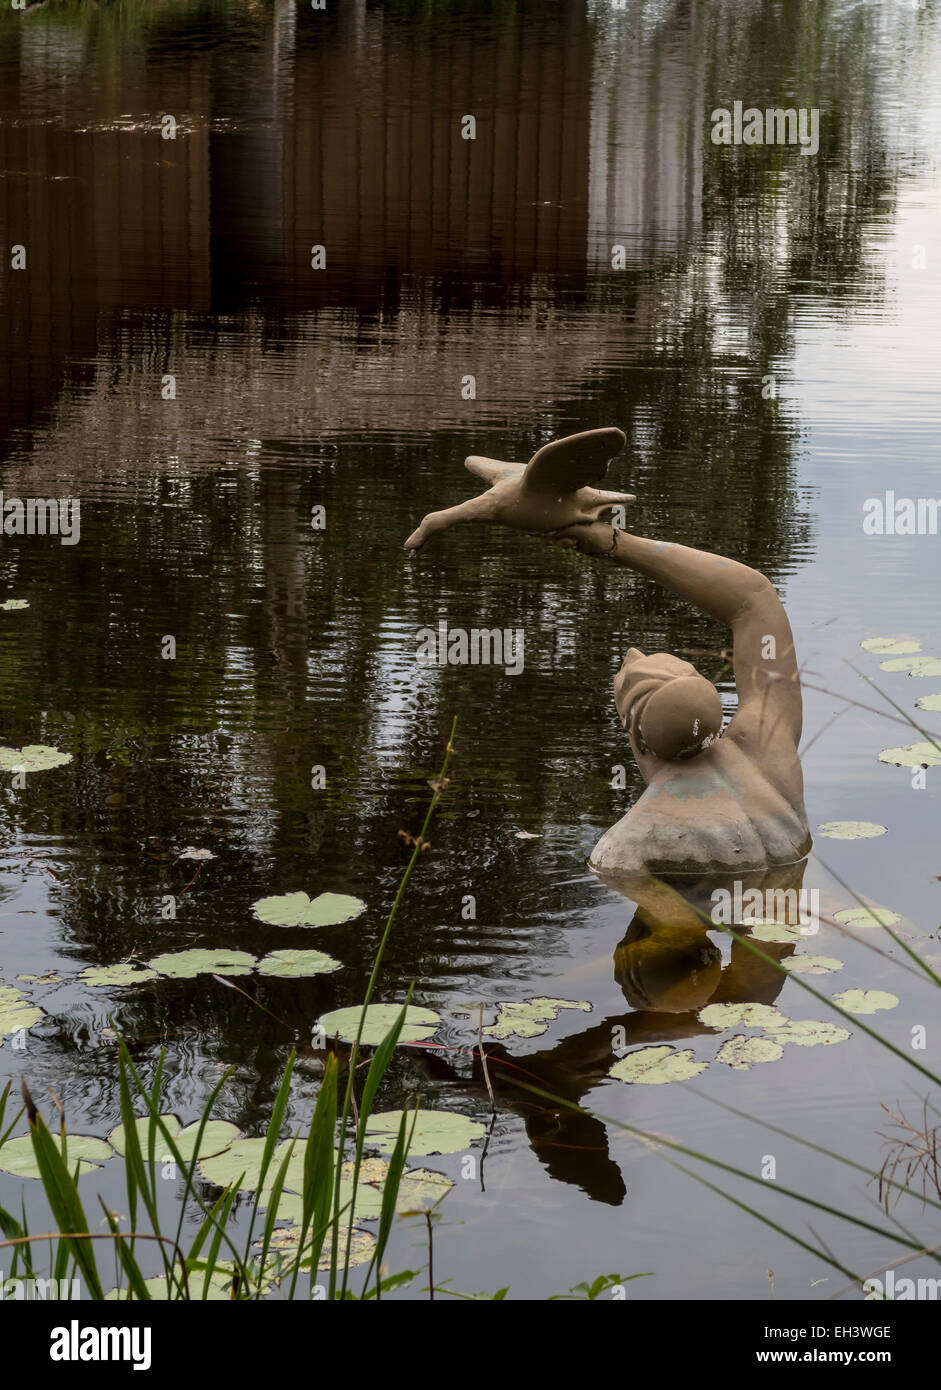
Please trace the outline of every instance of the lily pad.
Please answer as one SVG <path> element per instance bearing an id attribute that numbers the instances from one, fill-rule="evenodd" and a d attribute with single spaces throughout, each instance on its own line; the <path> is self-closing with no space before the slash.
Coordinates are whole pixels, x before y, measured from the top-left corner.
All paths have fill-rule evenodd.
<path id="1" fill-rule="evenodd" d="M 298 926 L 313 927 L 336 924 L 356 918 L 365 911 L 366 904 L 358 898 L 342 894 L 322 893 L 312 900 L 302 891 L 263 898 L 253 903 L 253 911 L 260 920 L 270 925 L 282 927 Z"/>
<path id="2" fill-rule="evenodd" d="M 790 972 L 797 974 L 828 974 L 843 968 L 843 963 L 839 959 L 822 956 L 808 955 L 809 956 L 799 955 L 786 960 L 780 963 Z"/>
<path id="3" fill-rule="evenodd" d="M 27 773 L 45 770 L 63 765 L 72 761 L 72 755 L 44 745 L 26 745 L 19 749 L 0 746 L 0 771 L 14 772 L 21 769 Z"/>
<path id="4" fill-rule="evenodd" d="M 758 919 L 741 924 L 749 928 L 748 935 L 752 939 L 769 943 L 783 944 L 796 943 L 803 939 L 800 927 L 768 919 Z"/>
<path id="5" fill-rule="evenodd" d="M 857 989 L 844 991 L 834 996 L 834 1002 L 849 1013 L 862 1015 L 895 1008 L 900 1002 L 898 997 L 891 993 L 877 990 L 861 990 Z"/>
<path id="6" fill-rule="evenodd" d="M 206 1180 L 220 1187 L 228 1187 L 241 1179 L 240 1190 L 253 1191 L 258 1187 L 266 1139 L 260 1137 L 236 1139 L 217 1157 L 204 1156 L 200 1158 L 198 1166 L 200 1172 Z M 266 1178 L 272 1180 L 284 1158 L 283 1145 L 279 1145 L 275 1150 Z"/>
<path id="7" fill-rule="evenodd" d="M 382 1207 L 382 1191 L 369 1184 L 361 1183 L 357 1186 L 355 1202 L 352 1210 L 353 1218 L 357 1222 L 379 1219 Z M 278 1203 L 276 1219 L 289 1221 L 299 1226 L 303 1224 L 303 1198 L 300 1193 L 284 1189 Z M 353 1182 L 340 1180 L 339 1199 L 341 1207 L 348 1206 L 340 1220 L 345 1223 L 351 1214 L 348 1205 L 353 1199 Z M 268 1187 L 259 1197 L 259 1206 L 265 1207 L 272 1191 Z"/>
<path id="8" fill-rule="evenodd" d="M 208 1159 L 224 1152 L 239 1135 L 238 1127 L 226 1121 L 210 1120 L 205 1126 L 200 1142 L 200 1157 Z M 186 1163 L 193 1158 L 200 1122 L 194 1122 L 183 1128 L 176 1116 L 171 1114 L 160 1116 Z M 108 1136 L 109 1141 L 117 1153 L 124 1155 L 126 1151 L 125 1125 L 119 1125 Z M 141 1117 L 136 1122 L 136 1129 L 143 1154 L 147 1156 L 149 1143 L 148 1134 L 150 1123 L 149 1117 Z M 169 1150 L 163 1133 L 157 1129 L 155 1152 L 158 1158 L 162 1158 Z"/>
<path id="9" fill-rule="evenodd" d="M 900 671 L 907 670 L 910 677 L 941 676 L 941 659 L 928 656 L 920 657 L 898 657 L 880 663 L 880 669 L 887 671 Z"/>
<path id="10" fill-rule="evenodd" d="M 377 1240 L 370 1232 L 358 1230 L 353 1232 L 348 1258 L 346 1256 L 346 1243 L 344 1238 L 339 1249 L 338 1256 L 341 1263 L 345 1257 L 346 1268 L 370 1262 Z M 318 1265 L 319 1270 L 330 1270 L 332 1265 L 331 1241 L 327 1240 L 322 1250 Z"/>
<path id="11" fill-rule="evenodd" d="M 851 1036 L 850 1032 L 831 1023 L 811 1020 L 790 1020 L 784 1025 L 773 1029 L 773 1036 L 776 1041 L 802 1046 L 829 1045 L 847 1040 Z"/>
<path id="12" fill-rule="evenodd" d="M 210 1275 L 206 1301 L 231 1301 L 231 1290 L 233 1275 L 227 1271 L 218 1269 Z M 164 1274 L 145 1279 L 144 1283 L 153 1301 L 167 1301 L 169 1296 L 175 1301 L 181 1297 L 177 1283 L 172 1284 L 172 1293 L 168 1295 L 168 1281 Z M 205 1285 L 205 1271 L 190 1271 L 188 1280 L 191 1297 L 194 1300 L 203 1300 L 203 1289 Z M 107 1301 L 126 1301 L 128 1297 L 127 1287 L 113 1289 L 104 1296 Z M 130 1301 L 135 1301 L 133 1291 L 130 1296 Z"/>
<path id="13" fill-rule="evenodd" d="M 340 962 L 325 953 L 314 950 L 301 950 L 280 950 L 270 953 L 258 962 L 258 972 L 263 975 L 279 977 L 305 977 L 334 972 L 342 967 Z"/>
<path id="14" fill-rule="evenodd" d="M 204 973 L 241 976 L 249 973 L 256 962 L 256 957 L 239 950 L 193 948 L 155 956 L 147 964 L 161 975 L 172 978 L 192 978 Z"/>
<path id="15" fill-rule="evenodd" d="M 21 1029 L 29 1029 L 44 1016 L 44 1010 L 28 1001 L 20 991 L 11 986 L 0 986 L 0 1037 L 16 1033 Z"/>
<path id="16" fill-rule="evenodd" d="M 4 611 L 14 611 L 26 609 L 30 606 L 29 601 L 21 599 L 9 599 L 0 604 L 0 608 Z"/>
<path id="17" fill-rule="evenodd" d="M 724 1028 L 735 1026 L 758 1027 L 771 1027 L 787 1022 L 786 1016 L 774 1006 L 758 1003 L 710 1004 L 699 1012 L 698 1018 L 709 1027 Z"/>
<path id="18" fill-rule="evenodd" d="M 898 655 L 914 653 L 922 650 L 919 641 L 906 637 L 876 637 L 861 641 L 860 646 L 869 652 L 879 654 L 890 654 Z"/>
<path id="19" fill-rule="evenodd" d="M 817 829 L 820 834 L 829 838 L 851 840 L 873 838 L 887 833 L 887 827 L 880 824 L 862 821 L 847 821 L 833 821 L 818 825 Z"/>
<path id="20" fill-rule="evenodd" d="M 79 973 L 78 979 L 90 987 L 125 986 L 141 983 L 157 978 L 157 971 L 131 962 L 120 962 L 113 965 L 100 967 L 89 966 Z"/>
<path id="21" fill-rule="evenodd" d="M 402 1005 L 391 1003 L 368 1005 L 361 1040 L 364 1045 L 376 1046 L 381 1043 L 401 1012 Z M 434 1035 L 441 1023 L 440 1015 L 430 1009 L 409 1005 L 400 1035 L 400 1042 L 411 1042 L 422 1041 Z M 329 1039 L 338 1036 L 345 1042 L 354 1042 L 363 1006 L 358 1005 L 333 1011 L 322 1016 L 317 1023 Z"/>
<path id="22" fill-rule="evenodd" d="M 716 1060 L 738 1070 L 750 1070 L 754 1064 L 778 1061 L 783 1055 L 783 1046 L 772 1037 L 736 1035 L 723 1043 L 716 1055 Z"/>
<path id="23" fill-rule="evenodd" d="M 608 1074 L 615 1079 L 630 1083 L 655 1084 L 691 1079 L 707 1068 L 707 1062 L 696 1062 L 690 1049 L 678 1051 L 668 1046 L 649 1046 L 633 1051 L 612 1066 Z"/>
<path id="24" fill-rule="evenodd" d="M 883 749 L 878 755 L 879 761 L 898 766 L 923 767 L 941 764 L 941 744 L 924 741 L 908 745 Z"/>
<path id="25" fill-rule="evenodd" d="M 941 692 L 936 692 L 919 697 L 916 701 L 916 707 L 932 711 L 941 711 Z"/>
<path id="26" fill-rule="evenodd" d="M 461 1114 L 432 1110 L 420 1110 L 417 1115 L 408 1155 L 419 1156 L 457 1152 L 466 1149 L 471 1142 L 485 1134 L 485 1126 Z M 370 1141 L 384 1153 L 392 1153 L 397 1140 L 402 1114 L 400 1110 L 373 1113 L 366 1122 L 366 1131 Z M 412 1123 L 412 1112 L 408 1113 L 406 1135 Z"/>
<path id="27" fill-rule="evenodd" d="M 562 1009 L 577 1009 L 584 1012 L 591 1011 L 592 1006 L 589 1002 L 537 997 L 526 1001 L 498 1003 L 499 1016 L 494 1023 L 483 1028 L 483 1033 L 495 1039 L 501 1039 L 513 1036 L 526 1037 L 538 1036 L 547 1031 L 548 1023 L 555 1020 Z"/>
<path id="28" fill-rule="evenodd" d="M 869 929 L 884 926 L 892 926 L 901 920 L 899 914 L 887 909 L 872 907 L 858 907 L 843 909 L 833 914 L 834 920 L 851 927 L 865 929 Z"/>
<path id="29" fill-rule="evenodd" d="M 438 1203 L 453 1187 L 454 1183 L 443 1174 L 433 1170 L 420 1168 L 405 1171 L 400 1182 L 396 1206 L 399 1213 L 429 1208 Z"/>
<path id="30" fill-rule="evenodd" d="M 79 1161 L 80 1175 L 92 1171 L 113 1157 L 113 1152 L 109 1144 L 95 1136 L 69 1134 L 67 1138 L 67 1158 L 70 1170 L 74 1170 L 75 1163 Z M 35 1156 L 31 1135 L 25 1135 L 16 1139 L 8 1141 L 0 1148 L 0 1171 L 19 1177 L 39 1179 L 41 1175 Z"/>

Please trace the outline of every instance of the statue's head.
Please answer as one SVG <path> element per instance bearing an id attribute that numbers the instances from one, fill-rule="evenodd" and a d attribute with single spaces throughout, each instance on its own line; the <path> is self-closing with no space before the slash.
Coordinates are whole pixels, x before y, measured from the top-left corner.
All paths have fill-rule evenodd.
<path id="1" fill-rule="evenodd" d="M 640 750 L 668 760 L 686 759 L 694 756 L 714 741 L 721 731 L 723 720 L 721 701 L 715 686 L 698 672 L 692 664 L 666 653 L 644 655 L 639 649 L 630 648 L 614 680 L 615 699 L 622 726 L 629 727 L 632 740 Z"/>

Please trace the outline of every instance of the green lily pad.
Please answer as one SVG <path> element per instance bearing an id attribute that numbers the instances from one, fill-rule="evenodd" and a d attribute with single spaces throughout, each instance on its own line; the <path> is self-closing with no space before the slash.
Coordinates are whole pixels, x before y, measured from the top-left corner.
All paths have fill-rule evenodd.
<path id="1" fill-rule="evenodd" d="M 22 1029 L 29 1029 L 44 1016 L 44 1010 L 28 1001 L 20 991 L 11 986 L 0 986 L 0 1037 L 18 1032 Z"/>
<path id="2" fill-rule="evenodd" d="M 322 893 L 312 900 L 303 891 L 263 898 L 253 903 L 253 911 L 260 920 L 270 925 L 282 927 L 296 926 L 313 927 L 336 924 L 356 918 L 365 911 L 366 904 L 358 898 L 342 894 Z"/>
<path id="3" fill-rule="evenodd" d="M 241 1179 L 239 1190 L 254 1191 L 259 1185 L 262 1161 L 266 1140 L 261 1137 L 236 1139 L 217 1157 L 202 1156 L 197 1167 L 206 1180 L 220 1187 L 228 1187 Z M 276 1148 L 265 1180 L 273 1180 L 284 1157 L 283 1144 Z"/>
<path id="4" fill-rule="evenodd" d="M 887 833 L 887 827 L 876 823 L 845 820 L 847 821 L 833 821 L 818 825 L 817 829 L 820 834 L 829 838 L 849 840 L 873 838 Z"/>
<path id="5" fill-rule="evenodd" d="M 802 1046 L 829 1045 L 847 1040 L 851 1036 L 850 1032 L 831 1023 L 811 1020 L 790 1020 L 784 1025 L 773 1029 L 772 1035 L 776 1041 Z"/>
<path id="6" fill-rule="evenodd" d="M 205 1126 L 200 1142 L 200 1156 L 208 1159 L 224 1152 L 239 1135 L 238 1127 L 228 1122 L 211 1119 Z M 189 1162 L 193 1157 L 200 1122 L 194 1122 L 183 1128 L 175 1115 L 160 1116 L 185 1162 Z M 141 1117 L 135 1122 L 138 1138 L 145 1159 L 148 1154 L 150 1117 Z M 125 1125 L 119 1125 L 108 1136 L 109 1142 L 118 1154 L 124 1155 L 126 1151 Z M 155 1153 L 159 1159 L 170 1152 L 163 1134 L 158 1128 L 156 1138 Z"/>
<path id="7" fill-rule="evenodd" d="M 361 1183 L 357 1187 L 353 1215 L 354 1222 L 377 1220 L 381 1214 L 382 1202 L 382 1192 L 372 1185 Z M 278 1203 L 276 1219 L 289 1221 L 299 1226 L 303 1223 L 303 1199 L 302 1194 L 284 1189 Z M 353 1200 L 353 1183 L 341 1180 L 339 1192 L 340 1206 L 345 1206 Z M 271 1193 L 269 1188 L 259 1198 L 259 1206 L 267 1207 L 266 1196 L 270 1197 Z M 343 1224 L 348 1220 L 350 1213 L 349 1207 L 340 1219 Z"/>
<path id="8" fill-rule="evenodd" d="M 321 974 L 331 973 L 341 968 L 341 963 L 325 953 L 314 950 L 279 950 L 270 953 L 259 961 L 257 969 L 260 974 L 278 977 L 305 977 Z"/>
<path id="9" fill-rule="evenodd" d="M 125 986 L 141 983 L 157 978 L 157 971 L 129 962 L 120 962 L 110 966 L 99 967 L 89 966 L 79 973 L 78 979 L 90 987 Z"/>
<path id="10" fill-rule="evenodd" d="M 538 997 L 526 1001 L 498 1003 L 499 1016 L 494 1023 L 483 1028 L 483 1033 L 495 1039 L 504 1039 L 512 1036 L 535 1037 L 547 1031 L 548 1023 L 556 1019 L 561 1009 L 577 1009 L 584 1012 L 591 1011 L 592 1006 L 589 1002 Z"/>
<path id="11" fill-rule="evenodd" d="M 783 1046 L 772 1037 L 736 1035 L 724 1042 L 717 1052 L 716 1060 L 738 1070 L 750 1070 L 754 1064 L 778 1061 L 783 1055 Z"/>
<path id="12" fill-rule="evenodd" d="M 913 639 L 905 637 L 877 637 L 864 640 L 860 643 L 861 647 L 869 652 L 879 654 L 886 654 L 891 653 L 897 655 L 914 653 L 922 650 L 919 642 Z"/>
<path id="13" fill-rule="evenodd" d="M 29 601 L 21 599 L 9 599 L 0 604 L 0 608 L 4 611 L 16 611 L 25 609 L 29 607 Z"/>
<path id="14" fill-rule="evenodd" d="M 801 955 L 782 961 L 783 967 L 793 974 L 824 974 L 833 972 L 843 968 L 843 962 L 835 958 L 811 955 L 807 956 Z"/>
<path id="15" fill-rule="evenodd" d="M 461 1114 L 432 1110 L 418 1110 L 409 1150 L 411 1156 L 452 1153 L 466 1149 L 470 1143 L 485 1134 L 485 1126 Z M 402 1110 L 373 1113 L 366 1122 L 366 1131 L 370 1141 L 384 1153 L 392 1153 L 397 1140 Z M 412 1123 L 412 1112 L 409 1112 L 406 1134 Z"/>
<path id="16" fill-rule="evenodd" d="M 869 929 L 884 926 L 892 926 L 901 920 L 899 915 L 891 910 L 873 907 L 862 907 L 858 907 L 843 909 L 833 914 L 834 920 L 848 926 L 856 928 Z"/>
<path id="17" fill-rule="evenodd" d="M 699 1012 L 698 1018 L 709 1027 L 724 1028 L 735 1026 L 758 1027 L 771 1027 L 787 1022 L 786 1016 L 774 1006 L 758 1003 L 710 1004 Z"/>
<path id="18" fill-rule="evenodd" d="M 398 1213 L 423 1209 L 434 1206 L 454 1187 L 454 1183 L 443 1174 L 433 1170 L 420 1168 L 405 1171 L 400 1182 L 396 1205 Z"/>
<path id="19" fill-rule="evenodd" d="M 210 1275 L 206 1301 L 231 1301 L 232 1274 L 224 1270 L 216 1270 Z M 165 1275 L 157 1275 L 143 1281 L 153 1301 L 167 1301 L 170 1296 L 175 1301 L 181 1297 L 177 1284 L 173 1284 L 172 1295 L 168 1295 L 168 1282 Z M 190 1293 L 193 1300 L 203 1300 L 203 1290 L 205 1283 L 205 1271 L 191 1271 L 188 1278 Z M 126 1287 L 113 1289 L 104 1296 L 107 1301 L 128 1301 L 128 1291 Z M 136 1301 L 132 1290 L 129 1301 Z"/>
<path id="20" fill-rule="evenodd" d="M 916 701 L 916 707 L 932 711 L 941 711 L 941 692 L 935 692 L 919 697 Z"/>
<path id="21" fill-rule="evenodd" d="M 941 676 L 941 659 L 927 656 L 921 657 L 901 657 L 888 660 L 880 663 L 880 669 L 887 671 L 900 671 L 907 670 L 910 677 Z"/>
<path id="22" fill-rule="evenodd" d="M 402 1005 L 390 1003 L 368 1005 L 361 1040 L 364 1045 L 376 1046 L 382 1042 L 401 1012 Z M 322 1016 L 317 1023 L 328 1038 L 340 1037 L 345 1042 L 354 1043 L 363 1007 L 358 1005 L 332 1011 Z M 432 1010 L 409 1005 L 400 1036 L 400 1043 L 422 1041 L 434 1035 L 441 1023 L 440 1015 Z"/>
<path id="23" fill-rule="evenodd" d="M 161 975 L 171 978 L 192 978 L 204 973 L 240 976 L 249 973 L 257 961 L 255 957 L 243 951 L 222 949 L 205 949 L 194 948 L 155 956 L 147 964 Z"/>
<path id="24" fill-rule="evenodd" d="M 371 1260 L 377 1239 L 370 1232 L 357 1230 L 353 1232 L 348 1258 L 346 1254 L 346 1241 L 342 1240 L 338 1253 L 338 1260 L 341 1265 L 345 1259 L 346 1268 L 367 1263 Z M 332 1263 L 331 1241 L 326 1240 L 318 1264 L 318 1270 L 330 1271 Z"/>
<path id="25" fill-rule="evenodd" d="M 707 1068 L 707 1062 L 695 1062 L 691 1049 L 678 1051 L 668 1046 L 649 1046 L 633 1051 L 613 1065 L 608 1074 L 615 1079 L 634 1084 L 658 1084 L 690 1079 Z"/>
<path id="26" fill-rule="evenodd" d="M 908 745 L 884 749 L 877 755 L 880 761 L 897 766 L 922 767 L 941 764 L 941 744 L 924 741 Z"/>
<path id="27" fill-rule="evenodd" d="M 0 1171 L 22 1178 L 40 1179 L 40 1170 L 36 1160 L 31 1135 L 24 1135 L 16 1139 L 8 1141 L 0 1148 Z M 94 1170 L 114 1156 L 111 1147 L 104 1141 L 94 1136 L 69 1134 L 67 1140 L 67 1156 L 70 1172 L 78 1160 L 81 1175 Z"/>
<path id="28" fill-rule="evenodd" d="M 862 990 L 856 989 L 844 991 L 834 996 L 834 1002 L 849 1013 L 862 1015 L 895 1008 L 900 1002 L 897 996 L 888 992 L 876 990 Z"/>
<path id="29" fill-rule="evenodd" d="M 749 928 L 747 935 L 752 939 L 768 943 L 785 944 L 800 942 L 803 938 L 800 927 L 768 919 L 757 919 L 741 924 Z"/>
<path id="30" fill-rule="evenodd" d="M 19 749 L 0 746 L 0 771 L 14 772 L 20 769 L 28 773 L 45 770 L 63 765 L 72 761 L 72 755 L 44 745 L 26 745 Z"/>

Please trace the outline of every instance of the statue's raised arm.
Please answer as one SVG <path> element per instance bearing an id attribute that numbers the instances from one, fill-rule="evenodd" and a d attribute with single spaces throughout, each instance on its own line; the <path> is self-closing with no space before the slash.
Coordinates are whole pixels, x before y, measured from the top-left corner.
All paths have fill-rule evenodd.
<path id="1" fill-rule="evenodd" d="M 811 847 L 798 750 L 802 713 L 799 674 L 790 624 L 776 591 L 766 576 L 735 560 L 678 544 L 635 536 L 598 520 L 609 507 L 635 500 L 631 494 L 598 492 L 592 484 L 604 478 L 610 459 L 625 442 L 619 429 L 589 431 L 543 446 L 526 467 L 472 457 L 466 465 L 491 481 L 491 491 L 448 510 L 428 515 L 406 544 L 411 549 L 458 521 L 489 520 L 534 533 L 647 576 L 731 628 L 738 708 L 726 728 L 718 690 L 689 663 L 667 652 L 647 655 L 632 646 L 614 679 L 615 702 L 647 788 L 622 819 L 601 838 L 589 862 L 598 869 L 612 874 L 645 872 L 665 876 L 751 871 L 800 861 Z"/>

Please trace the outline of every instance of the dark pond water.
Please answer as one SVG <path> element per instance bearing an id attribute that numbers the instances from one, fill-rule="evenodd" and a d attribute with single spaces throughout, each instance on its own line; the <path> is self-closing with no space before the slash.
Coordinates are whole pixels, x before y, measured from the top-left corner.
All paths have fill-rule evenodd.
<path id="1" fill-rule="evenodd" d="M 659 589 L 516 533 L 463 527 L 409 561 L 401 545 L 424 512 L 470 494 L 467 453 L 522 460 L 555 435 L 618 424 L 629 438 L 611 481 L 638 493 L 633 528 L 731 555 L 769 574 L 787 604 L 805 673 L 805 783 L 810 824 L 862 819 L 888 828 L 872 841 L 817 839 L 805 880 L 829 909 L 854 905 L 851 890 L 894 910 L 918 950 L 941 953 L 937 771 L 921 787 L 876 754 L 920 736 L 833 693 L 893 713 L 855 666 L 909 713 L 941 680 L 883 671 L 862 640 L 905 633 L 941 656 L 940 537 L 863 534 L 866 498 L 940 496 L 937 331 L 941 311 L 939 25 L 931 10 L 897 4 L 771 3 L 498 3 L 188 4 L 59 5 L 0 17 L 0 479 L 6 497 L 80 498 L 81 540 L 2 536 L 0 594 L 30 605 L 0 614 L 0 743 L 54 745 L 73 761 L 0 791 L 0 979 L 55 970 L 62 982 L 28 989 L 47 1011 L 22 1050 L 2 1046 L 0 1076 L 56 1090 L 75 1129 L 104 1135 L 118 1119 L 114 1028 L 146 1071 L 166 1046 L 169 1107 L 188 1121 L 229 1066 L 218 1112 L 252 1134 L 264 1126 L 293 1037 L 305 1043 L 322 1012 L 359 1001 L 407 853 L 397 831 L 417 831 L 456 714 L 454 773 L 388 947 L 380 993 L 440 1010 L 449 1066 L 402 1048 L 383 1099 L 390 1109 L 413 1097 L 486 1120 L 488 1099 L 470 1073 L 478 1007 L 541 994 L 588 1002 L 510 1054 L 589 1109 L 759 1171 L 772 1154 L 779 1183 L 873 1219 L 873 1186 L 747 1117 L 761 1117 L 879 1169 L 885 1101 L 919 1110 L 917 1076 L 859 1030 L 838 1048 L 786 1048 L 783 1060 L 742 1073 L 714 1062 L 718 1038 L 687 1012 L 649 1007 L 617 978 L 614 957 L 635 909 L 586 870 L 588 851 L 642 788 L 612 704 L 611 681 L 626 648 L 691 650 L 734 708 L 723 629 Z M 633 1298 L 769 1297 L 827 1298 L 841 1287 L 835 1272 L 603 1121 L 567 1120 L 503 1097 L 483 1177 L 461 1178 L 461 1154 L 428 1161 L 457 1180 L 437 1232 L 436 1273 L 459 1288 L 541 1298 L 604 1271 L 654 1273 L 628 1286 Z M 194 945 L 265 951 L 314 944 L 343 962 L 331 977 L 250 982 L 287 1029 L 209 976 L 112 991 L 83 986 L 80 969 Z M 937 1003 L 879 931 L 848 936 L 825 924 L 812 948 L 845 964 L 815 986 L 892 990 L 899 1007 L 868 1020 L 902 1049 L 926 1025 L 925 1066 L 941 1066 Z M 738 101 L 819 109 L 819 149 L 713 145 L 709 113 Z M 420 667 L 416 633 L 440 623 L 523 630 L 526 666 L 517 676 L 487 665 Z M 679 1042 L 711 1067 L 689 1086 L 629 1086 L 606 1078 L 615 1027 L 635 1042 Z M 368 903 L 360 920 L 311 932 L 262 927 L 250 909 L 258 897 L 295 890 L 349 892 Z M 876 1237 L 820 1215 L 813 1225 L 852 1270 L 875 1271 L 895 1253 Z M 806 1237 L 806 1215 L 781 1196 L 718 1179 Z M 795 1018 L 821 1016 L 794 979 L 753 988 Z M 399 1228 L 387 1258 L 393 1270 L 423 1260 L 423 1225 Z M 316 1076 L 298 1071 L 290 1120 L 305 1126 L 316 1096 Z M 0 1204 L 37 1203 L 36 1185 L 0 1174 Z M 193 884 L 186 845 L 214 852 Z M 117 1198 L 108 1169 L 85 1183 Z"/>

